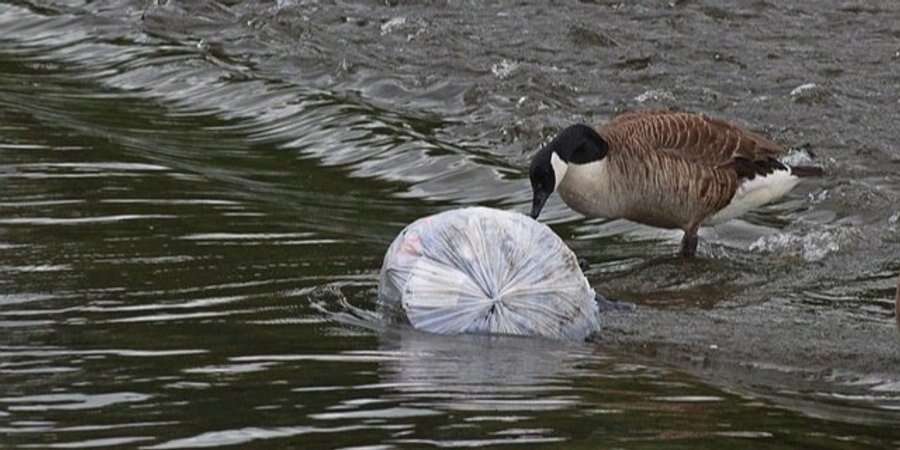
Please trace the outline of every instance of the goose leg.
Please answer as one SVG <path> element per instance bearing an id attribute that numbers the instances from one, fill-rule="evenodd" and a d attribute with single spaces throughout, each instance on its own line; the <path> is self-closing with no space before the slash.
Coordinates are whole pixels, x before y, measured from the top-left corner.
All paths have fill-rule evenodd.
<path id="1" fill-rule="evenodd" d="M 687 258 L 691 258 L 695 256 L 698 244 L 697 227 L 695 226 L 685 230 L 682 241 L 681 250 L 681 256 Z"/>

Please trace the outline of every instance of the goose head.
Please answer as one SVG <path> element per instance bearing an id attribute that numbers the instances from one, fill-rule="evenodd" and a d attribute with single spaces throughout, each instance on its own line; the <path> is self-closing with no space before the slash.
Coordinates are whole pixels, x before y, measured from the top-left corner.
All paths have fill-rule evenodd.
<path id="1" fill-rule="evenodd" d="M 587 164 L 598 161 L 604 158 L 608 151 L 608 144 L 593 128 L 582 124 L 576 124 L 565 129 L 535 155 L 530 166 L 530 177 L 533 193 L 533 200 L 531 217 L 537 219 L 548 198 L 558 187 L 565 177 L 567 171 L 572 164 L 579 165 Z"/>

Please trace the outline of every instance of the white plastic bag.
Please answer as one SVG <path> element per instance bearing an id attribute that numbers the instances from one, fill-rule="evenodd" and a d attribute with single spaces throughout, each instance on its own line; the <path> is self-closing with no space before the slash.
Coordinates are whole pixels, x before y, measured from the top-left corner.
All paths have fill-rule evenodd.
<path id="1" fill-rule="evenodd" d="M 416 329 L 439 334 L 477 333 L 504 334 L 582 340 L 599 328 L 598 306 L 594 300 L 595 294 L 581 271 L 575 255 L 556 234 L 546 226 L 522 214 L 480 207 L 474 207 L 448 211 L 420 219 L 406 227 L 395 239 L 386 254 L 380 275 L 378 299 L 387 317 L 408 321 Z"/>

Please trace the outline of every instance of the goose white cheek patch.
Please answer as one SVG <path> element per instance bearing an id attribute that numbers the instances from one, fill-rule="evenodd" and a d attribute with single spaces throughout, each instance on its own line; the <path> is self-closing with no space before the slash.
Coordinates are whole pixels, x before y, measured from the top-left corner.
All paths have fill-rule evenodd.
<path id="1" fill-rule="evenodd" d="M 551 164 L 553 168 L 554 172 L 555 180 L 555 184 L 554 189 L 558 188 L 559 185 L 565 176 L 568 169 L 568 164 L 565 162 L 554 152 L 551 156 Z"/>

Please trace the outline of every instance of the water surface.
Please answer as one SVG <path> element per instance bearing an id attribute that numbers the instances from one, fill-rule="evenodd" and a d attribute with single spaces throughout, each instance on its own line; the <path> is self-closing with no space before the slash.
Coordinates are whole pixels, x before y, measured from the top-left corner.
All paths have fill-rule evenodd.
<path id="1" fill-rule="evenodd" d="M 612 2 L 545 3 L 253 1 L 0 1 L 0 446 L 15 448 L 179 448 L 235 445 L 306 448 L 536 447 L 579 448 L 892 448 L 900 445 L 900 344 L 891 299 L 900 264 L 900 157 L 894 120 L 898 106 L 900 9 L 895 2 L 654 2 L 640 5 Z M 530 339 L 431 336 L 404 329 L 379 329 L 373 295 L 382 255 L 397 231 L 415 218 L 456 206 L 478 204 L 525 211 L 531 198 L 524 172 L 530 153 L 559 128 L 575 121 L 602 122 L 622 109 L 669 106 L 724 117 L 815 152 L 830 176 L 804 185 L 781 202 L 714 229 L 703 230 L 699 261 L 672 259 L 681 236 L 620 221 L 584 220 L 553 200 L 545 218 L 591 267 L 587 274 L 598 291 L 640 304 L 638 312 L 610 314 L 596 341 L 577 345 Z"/>

